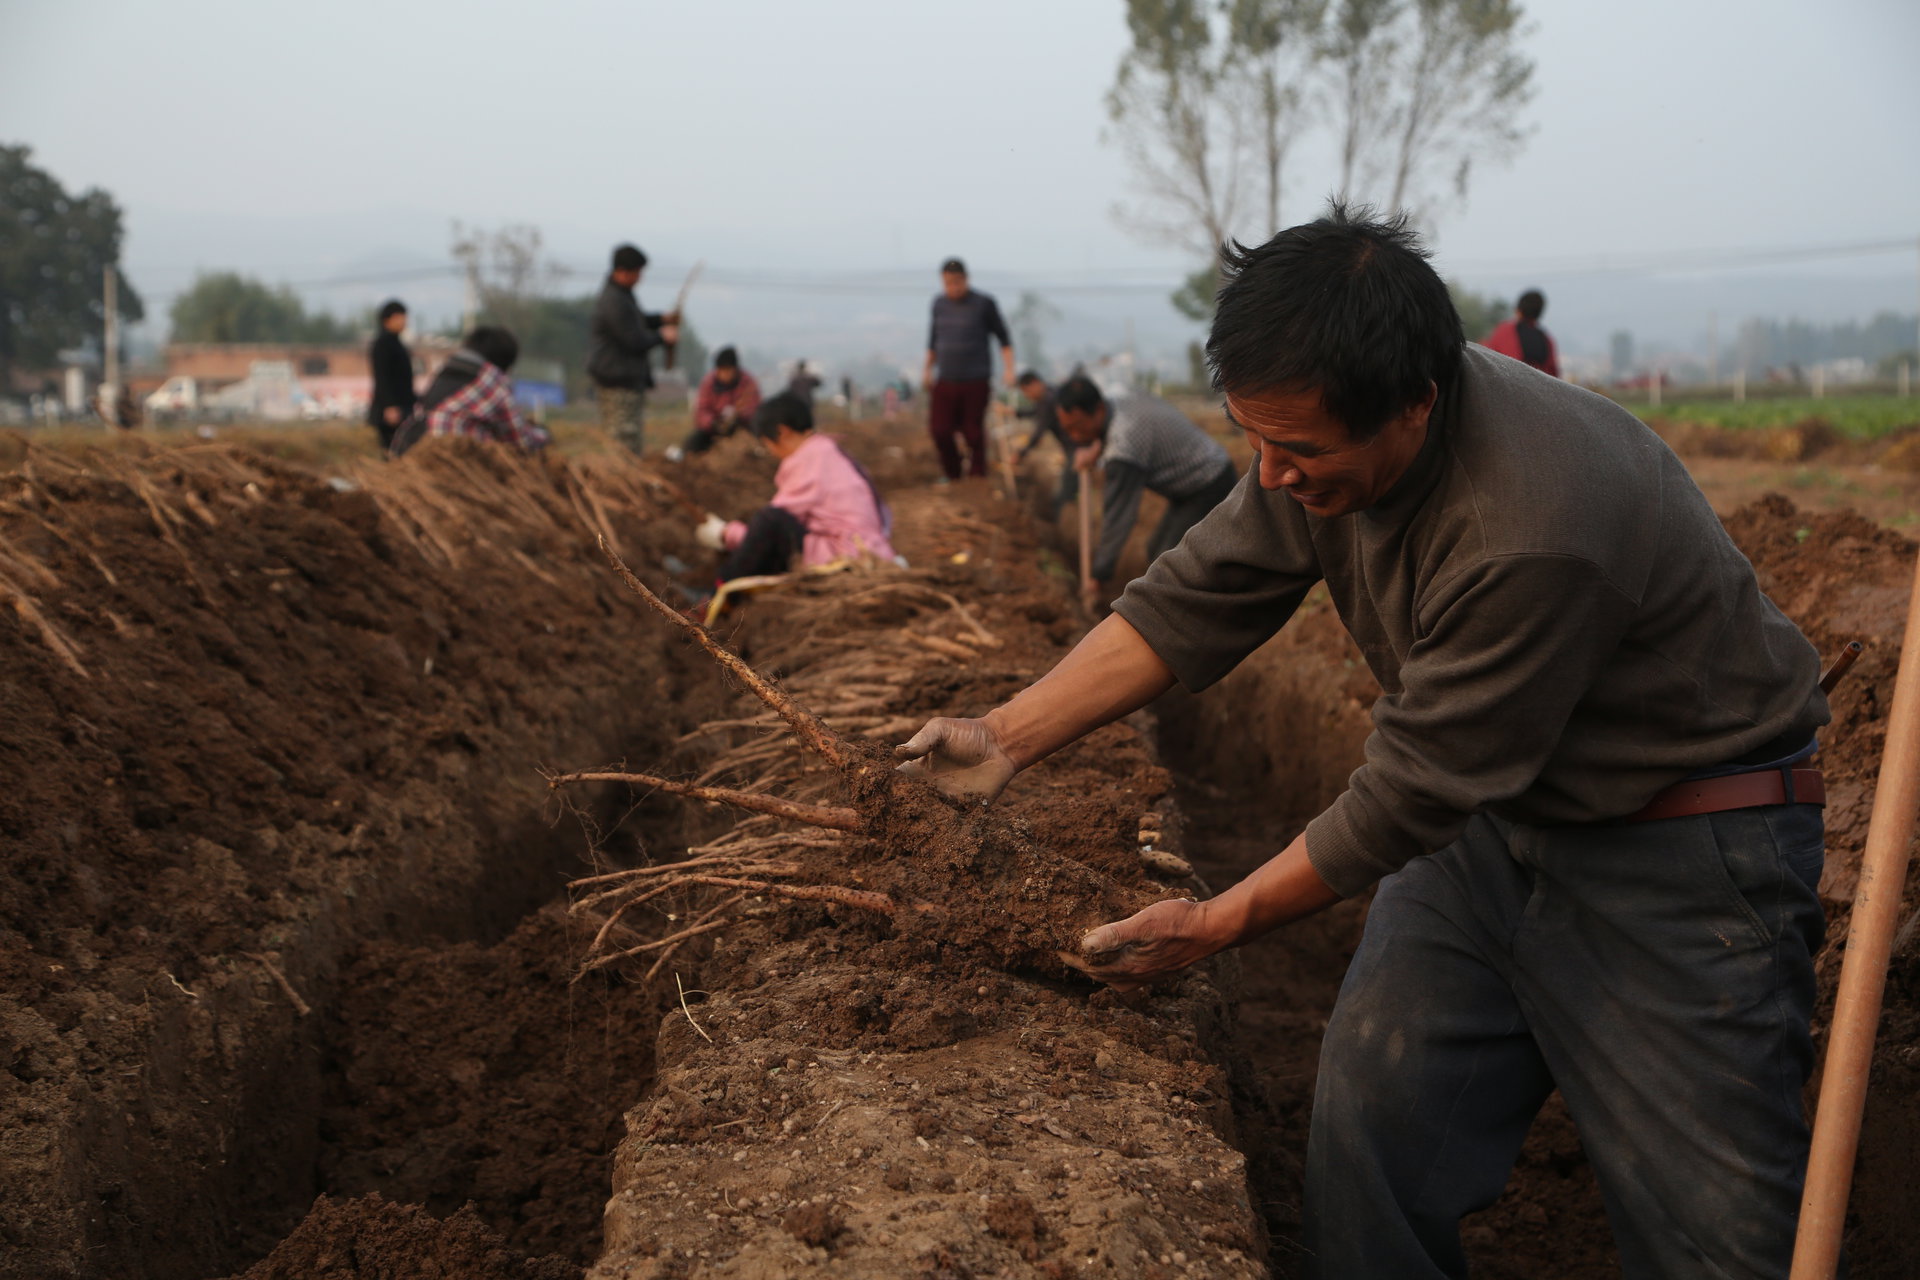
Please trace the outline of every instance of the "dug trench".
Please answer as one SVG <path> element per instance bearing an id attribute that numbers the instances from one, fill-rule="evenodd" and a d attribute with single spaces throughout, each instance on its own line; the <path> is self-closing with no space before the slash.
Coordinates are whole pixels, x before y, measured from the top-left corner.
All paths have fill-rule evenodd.
<path id="1" fill-rule="evenodd" d="M 590 546 L 601 533 L 657 587 L 692 509 L 739 510 L 764 491 L 765 469 L 740 450 L 658 477 L 609 462 L 526 475 L 458 449 L 338 487 L 244 457 L 181 454 L 74 468 L 37 456 L 7 481 L 0 566 L 15 612 L 3 647 L 34 712 L 0 731 L 10 776 L 38 780 L 3 800 L 6 895 L 4 1275 L 203 1276 L 238 1270 L 267 1277 L 678 1275 L 1286 1275 L 1296 1270 L 1298 1175 L 1317 1039 L 1365 908 L 1351 903 L 1132 1006 L 1095 991 L 1051 956 L 1083 926 L 1192 883 L 1142 847 L 1188 856 L 1216 887 L 1244 873 L 1337 792 L 1364 736 L 1371 684 L 1321 601 L 1219 689 L 1156 712 L 1116 726 L 1016 782 L 990 822 L 881 787 L 882 748 L 930 715 L 981 712 L 1046 668 L 1080 630 L 1039 532 L 979 486 L 920 491 L 905 439 L 867 431 L 852 443 L 894 493 L 913 574 L 821 579 L 753 602 L 719 631 L 824 718 L 843 764 L 808 751 L 621 585 Z M 1767 503 L 1730 521 L 1775 595 L 1825 649 L 1857 634 L 1877 642 L 1840 695 L 1825 762 L 1835 787 L 1827 896 L 1840 939 L 1887 704 L 1910 545 L 1865 523 Z M 1603 1216 L 1565 1116 L 1549 1112 L 1502 1202 L 1468 1225 L 1478 1275 L 1609 1275 Z M 1856 1275 L 1909 1275 L 1916 964 L 1910 938 L 1897 961 L 1852 1237 Z M 562 813 L 536 773 L 614 762 L 856 813 L 857 832 L 737 815 L 622 782 L 568 784 Z M 759 887 L 687 884 L 614 920 L 604 882 L 559 895 L 565 878 L 670 866 L 690 848 Z"/>

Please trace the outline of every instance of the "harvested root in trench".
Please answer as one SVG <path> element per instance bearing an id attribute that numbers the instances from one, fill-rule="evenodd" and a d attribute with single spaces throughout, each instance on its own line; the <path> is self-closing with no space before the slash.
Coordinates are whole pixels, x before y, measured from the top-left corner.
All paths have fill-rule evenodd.
<path id="1" fill-rule="evenodd" d="M 587 877 L 571 887 L 584 895 L 573 908 L 606 916 L 584 962 L 591 970 L 721 931 L 748 896 L 849 908 L 882 943 L 951 959 L 966 952 L 995 967 L 1037 969 L 1060 977 L 1076 976 L 1060 957 L 1088 927 L 1131 914 L 1164 891 L 1145 880 L 1144 870 L 1167 874 L 1171 866 L 1144 868 L 1130 857 L 1112 866 L 1126 880 L 1040 846 L 1007 816 L 954 802 L 923 783 L 902 777 L 874 742 L 840 737 L 807 705 L 769 680 L 646 588 L 603 542 L 602 551 L 627 586 L 664 619 L 682 630 L 791 729 L 806 752 L 833 765 L 847 804 L 816 803 L 749 789 L 705 785 L 720 769 L 709 769 L 699 782 L 678 782 L 650 773 L 604 770 L 551 775 L 553 788 L 599 781 L 623 782 L 751 811 L 778 829 L 745 831 L 689 852 L 687 860 Z M 771 763 L 754 787 L 785 777 L 787 787 L 798 781 L 799 752 L 783 741 L 753 743 L 722 756 L 734 765 Z M 900 686 L 846 666 L 835 656 L 836 680 L 821 689 L 831 704 L 885 710 L 886 698 L 848 697 L 856 685 L 884 694 Z M 696 921 L 662 939 L 637 939 L 628 928 L 634 909 L 650 905 Z M 993 634 L 958 609 L 973 640 L 984 645 Z M 707 727 L 761 727 L 763 721 L 733 716 Z M 881 725 L 911 727 L 911 719 L 881 716 Z M 840 590 L 872 594 L 874 587 L 849 586 Z"/>

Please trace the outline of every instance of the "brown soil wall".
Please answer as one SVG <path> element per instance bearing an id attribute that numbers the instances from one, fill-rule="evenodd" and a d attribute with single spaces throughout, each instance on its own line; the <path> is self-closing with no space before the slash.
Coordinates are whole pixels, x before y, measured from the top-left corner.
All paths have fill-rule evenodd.
<path id="1" fill-rule="evenodd" d="M 453 447 L 335 482 L 216 448 L 72 461 L 35 451 L 0 487 L 0 652 L 8 713 L 0 722 L 0 844 L 0 1264 L 5 1276 L 207 1277 L 264 1252 L 334 1176 L 354 1186 L 351 1122 L 367 1072 L 335 1038 L 356 1019 L 390 1026 L 425 979 L 367 944 L 487 947 L 554 892 L 579 853 L 580 834 L 545 817 L 538 762 L 600 757 L 662 741 L 681 715 L 679 655 L 652 633 L 636 633 L 584 534 L 601 527 L 638 546 L 668 504 L 630 472 L 518 466 L 490 451 Z M 545 993 L 567 1009 L 564 980 Z M 645 1062 L 608 1061 L 644 1075 Z"/>

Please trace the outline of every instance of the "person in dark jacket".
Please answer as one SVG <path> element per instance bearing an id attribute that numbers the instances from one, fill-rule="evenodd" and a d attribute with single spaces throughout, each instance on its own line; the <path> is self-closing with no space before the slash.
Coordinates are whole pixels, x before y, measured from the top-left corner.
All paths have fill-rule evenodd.
<path id="1" fill-rule="evenodd" d="M 369 361 L 373 384 L 367 420 L 378 434 L 382 452 L 390 451 L 396 430 L 413 415 L 417 403 L 412 358 L 400 336 L 407 326 L 408 313 L 404 304 L 396 299 L 385 303 L 378 312 L 380 331 L 369 346 Z"/>
<path id="2" fill-rule="evenodd" d="M 642 431 L 645 393 L 653 384 L 649 355 L 654 347 L 678 341 L 678 314 L 642 312 L 634 293 L 648 260 L 643 252 L 630 244 L 614 249 L 610 273 L 595 303 L 591 318 L 592 343 L 586 370 L 595 384 L 601 425 L 636 456 L 643 451 Z"/>

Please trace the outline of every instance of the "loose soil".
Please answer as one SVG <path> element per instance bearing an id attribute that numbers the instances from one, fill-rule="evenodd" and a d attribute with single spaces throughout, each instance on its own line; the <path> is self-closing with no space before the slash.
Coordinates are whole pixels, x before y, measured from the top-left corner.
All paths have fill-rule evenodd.
<path id="1" fill-rule="evenodd" d="M 1021 778 L 990 814 L 966 814 L 893 777 L 885 750 L 931 714 L 977 715 L 1040 673 L 1082 630 L 1071 600 L 1071 545 L 977 483 L 930 490 L 917 430 L 866 425 L 847 434 L 893 499 L 911 574 L 822 578 L 747 603 L 717 630 L 814 708 L 849 749 L 846 769 L 809 756 L 618 584 L 591 545 L 600 534 L 662 591 L 704 561 L 688 535 L 700 511 L 745 514 L 765 493 L 771 467 L 741 440 L 666 472 L 608 457 L 526 466 L 486 449 L 430 447 L 394 467 L 353 466 L 337 477 L 219 447 L 66 459 L 34 449 L 0 485 L 0 661 L 9 691 L 0 758 L 15 785 L 0 800 L 0 1276 L 339 1277 L 786 1276 L 816 1264 L 849 1276 L 1294 1274 L 1299 1175 L 1318 1039 L 1366 908 L 1351 902 L 1132 1004 L 1097 991 L 1056 959 L 1082 929 L 1159 897 L 1223 886 L 1271 854 L 1338 791 L 1365 735 L 1373 686 L 1323 598 L 1219 688 L 1112 727 Z M 1824 991 L 1836 977 L 1891 686 L 1913 546 L 1852 513 L 1810 514 L 1771 498 L 1727 517 L 1769 591 L 1824 650 L 1868 639 L 1827 735 L 1830 943 L 1821 960 Z M 649 950 L 576 979 L 604 922 L 564 881 L 797 828 L 615 784 L 549 792 L 537 772 L 614 763 L 856 810 L 862 829 L 794 852 L 794 884 L 857 890 L 842 902 L 692 888 L 625 915 L 605 936 Z M 1856 1277 L 1916 1274 L 1920 952 L 1909 928 L 1895 959 L 1849 1240 Z M 1616 1273 L 1597 1195 L 1565 1113 L 1549 1105 L 1501 1202 L 1465 1226 L 1477 1275 L 1588 1277 Z M 1196 866 L 1191 880 L 1143 861 L 1141 830 Z M 713 931 L 671 941 L 695 917 Z"/>

